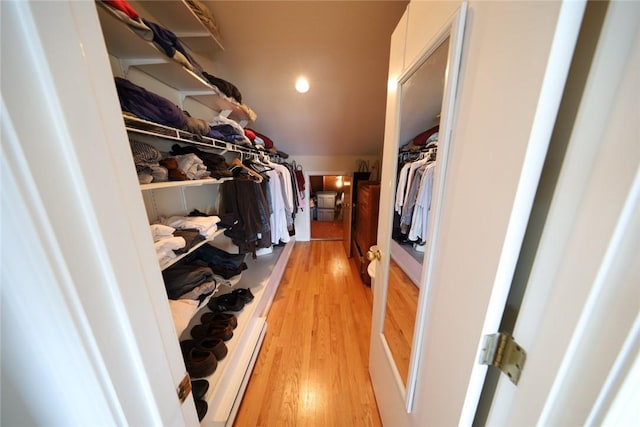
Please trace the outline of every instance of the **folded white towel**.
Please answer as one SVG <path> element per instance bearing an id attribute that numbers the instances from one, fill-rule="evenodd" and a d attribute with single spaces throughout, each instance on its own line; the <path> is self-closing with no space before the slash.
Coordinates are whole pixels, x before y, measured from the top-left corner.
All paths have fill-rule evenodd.
<path id="1" fill-rule="evenodd" d="M 175 228 L 162 224 L 151 224 L 150 227 L 154 242 L 156 242 L 161 239 L 172 236 Z"/>

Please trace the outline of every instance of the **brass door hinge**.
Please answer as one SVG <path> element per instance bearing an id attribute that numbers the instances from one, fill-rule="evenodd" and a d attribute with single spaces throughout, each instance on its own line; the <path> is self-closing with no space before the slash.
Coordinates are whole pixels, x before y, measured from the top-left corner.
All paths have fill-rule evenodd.
<path id="1" fill-rule="evenodd" d="M 182 379 L 177 388 L 177 393 L 179 400 L 181 404 L 184 403 L 184 402 L 190 393 L 192 389 L 189 374 L 186 374 L 184 378 Z"/>
<path id="2" fill-rule="evenodd" d="M 486 335 L 484 337 L 479 363 L 495 367 L 507 375 L 512 382 L 517 385 L 526 359 L 526 352 L 521 346 L 517 344 L 511 335 L 506 333 L 498 333 L 494 334 Z"/>

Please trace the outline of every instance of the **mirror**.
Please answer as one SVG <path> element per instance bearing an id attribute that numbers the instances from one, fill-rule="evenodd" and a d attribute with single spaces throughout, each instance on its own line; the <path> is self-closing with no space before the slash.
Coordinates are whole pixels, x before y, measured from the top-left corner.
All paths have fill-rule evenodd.
<path id="1" fill-rule="evenodd" d="M 437 151 L 440 146 L 439 129 L 449 52 L 449 36 L 425 54 L 420 62 L 399 81 L 399 124 L 397 144 L 397 158 L 394 217 L 390 246 L 390 261 L 387 286 L 386 306 L 383 327 L 383 333 L 399 375 L 406 388 L 410 383 L 412 367 L 416 364 L 412 350 L 415 346 L 414 332 L 420 292 L 420 285 L 425 282 L 427 264 L 424 260 L 430 244 L 430 225 L 435 207 L 434 184 L 438 166 Z"/>

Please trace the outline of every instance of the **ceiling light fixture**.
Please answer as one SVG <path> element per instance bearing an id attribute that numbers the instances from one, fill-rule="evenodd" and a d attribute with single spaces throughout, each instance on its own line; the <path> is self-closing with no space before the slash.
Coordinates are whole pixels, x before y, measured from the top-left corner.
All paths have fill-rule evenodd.
<path id="1" fill-rule="evenodd" d="M 308 80 L 304 77 L 299 77 L 296 82 L 295 85 L 296 91 L 300 93 L 304 93 L 308 92 L 309 88 L 310 88 Z"/>

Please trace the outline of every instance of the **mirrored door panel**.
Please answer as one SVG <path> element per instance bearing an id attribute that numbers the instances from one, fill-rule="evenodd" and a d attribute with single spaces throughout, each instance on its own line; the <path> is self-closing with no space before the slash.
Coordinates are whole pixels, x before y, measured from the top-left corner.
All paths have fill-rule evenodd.
<path id="1" fill-rule="evenodd" d="M 439 229 L 442 201 L 445 196 L 447 166 L 450 148 L 450 130 L 453 122 L 456 89 L 460 66 L 466 6 L 449 10 L 443 2 L 443 8 L 436 11 L 439 18 L 425 13 L 421 7 L 410 9 L 392 36 L 385 136 L 377 241 L 379 255 L 375 273 L 370 362 L 371 377 L 382 418 L 397 425 L 418 425 L 411 416 L 421 358 L 418 348 L 422 347 L 428 314 L 430 278 L 438 259 L 433 248 L 443 236 Z M 425 47 L 413 58 L 402 57 L 408 35 L 421 36 L 419 43 Z M 427 15 L 437 20 L 441 18 L 442 26 L 428 31 L 409 31 L 407 22 L 417 27 L 427 22 Z"/>
<path id="2" fill-rule="evenodd" d="M 420 287 L 424 270 L 425 251 L 429 244 L 429 223 L 431 216 L 434 179 L 437 166 L 437 152 L 439 144 L 439 122 L 441 114 L 449 49 L 448 36 L 426 55 L 420 64 L 400 82 L 399 105 L 400 110 L 397 149 L 397 175 L 393 208 L 394 212 L 386 307 L 383 330 L 384 335 L 398 372 L 405 386 L 408 382 Z"/>

